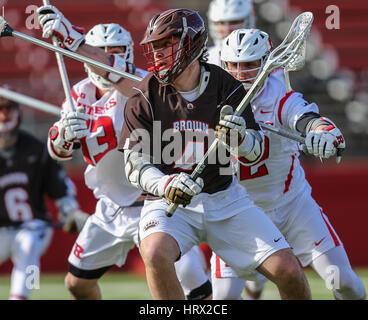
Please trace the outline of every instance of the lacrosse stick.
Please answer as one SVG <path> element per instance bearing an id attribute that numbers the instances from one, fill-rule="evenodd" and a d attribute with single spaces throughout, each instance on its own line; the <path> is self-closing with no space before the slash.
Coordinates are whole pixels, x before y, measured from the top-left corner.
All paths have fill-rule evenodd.
<path id="1" fill-rule="evenodd" d="M 262 86 L 269 74 L 274 70 L 282 67 L 287 68 L 288 66 L 298 54 L 300 48 L 308 34 L 313 21 L 313 14 L 310 12 L 304 12 L 295 19 L 284 41 L 276 48 L 271 52 L 261 72 L 233 114 L 237 116 L 242 114 L 245 108 L 247 107 L 254 96 Z M 194 181 L 200 176 L 207 164 L 210 155 L 218 149 L 219 139 L 216 138 L 191 174 L 191 179 Z M 171 203 L 166 210 L 166 215 L 171 218 L 179 204 Z M 300 25 L 300 28 L 296 28 L 296 25 Z M 306 23 L 301 24 L 301 21 L 305 21 Z"/>
<path id="2" fill-rule="evenodd" d="M 51 104 L 38 100 L 11 90 L 8 90 L 4 88 L 0 88 L 0 96 L 1 96 L 9 100 L 11 100 L 23 105 L 27 105 L 36 109 L 58 116 L 60 116 L 60 108 Z"/>
<path id="3" fill-rule="evenodd" d="M 71 89 L 63 57 L 60 53 L 56 52 L 55 54 L 60 75 L 66 99 L 67 102 L 70 109 L 70 111 L 75 111 L 75 108 L 71 93 Z M 52 40 L 54 46 L 58 47 L 58 42 L 57 38 L 53 35 Z M 47 0 L 43 0 L 43 3 L 46 7 L 46 5 L 50 5 L 50 2 Z"/>
<path id="4" fill-rule="evenodd" d="M 142 80 L 141 78 L 131 74 L 117 70 L 108 65 L 83 56 L 74 52 L 69 51 L 65 49 L 58 47 L 46 42 L 14 30 L 6 21 L 3 17 L 0 16 L 0 37 L 6 37 L 8 36 L 13 37 L 29 42 L 33 44 L 58 53 L 81 62 L 89 64 L 97 68 L 113 73 L 130 80 L 138 82 Z"/>
<path id="5" fill-rule="evenodd" d="M 261 128 L 276 134 L 297 142 L 301 144 L 305 144 L 305 138 L 300 135 L 295 134 L 291 132 L 284 130 L 280 128 L 275 127 L 271 125 L 266 124 L 259 122 L 257 122 Z"/>
<path id="6" fill-rule="evenodd" d="M 289 72 L 299 71 L 303 68 L 305 64 L 306 46 L 306 40 L 307 36 L 306 36 L 294 58 L 292 59 L 284 69 L 284 73 L 287 93 L 292 91 L 290 81 Z M 307 16 L 304 18 L 299 20 L 293 24 L 289 32 L 288 36 L 293 37 L 298 34 L 300 31 L 305 29 L 309 24 L 313 22 L 313 15 L 311 20 Z M 283 42 L 283 43 L 287 40 L 287 36 Z M 309 30 L 307 34 L 308 36 Z M 291 35 L 290 33 L 291 30 Z"/>

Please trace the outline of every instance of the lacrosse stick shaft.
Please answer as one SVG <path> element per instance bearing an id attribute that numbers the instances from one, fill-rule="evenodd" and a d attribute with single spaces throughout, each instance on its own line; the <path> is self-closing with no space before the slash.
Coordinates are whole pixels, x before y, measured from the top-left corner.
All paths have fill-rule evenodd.
<path id="1" fill-rule="evenodd" d="M 301 144 L 305 144 L 305 138 L 299 135 L 295 134 L 292 133 L 273 126 L 258 122 L 258 123 L 262 129 L 266 130 L 271 132 L 289 139 L 297 142 Z"/>
<path id="2" fill-rule="evenodd" d="M 71 93 L 71 89 L 63 57 L 60 53 L 56 52 L 55 54 L 60 75 L 65 96 L 69 106 L 70 110 L 71 111 L 75 111 L 75 108 Z M 54 46 L 58 47 L 58 42 L 56 37 L 52 37 L 52 41 Z M 47 0 L 43 0 L 43 4 L 46 5 L 50 5 L 50 2 Z"/>
<path id="3" fill-rule="evenodd" d="M 57 52 L 63 55 L 81 62 L 89 64 L 97 68 L 99 68 L 105 71 L 113 73 L 130 80 L 138 82 L 143 81 L 140 77 L 124 72 L 115 69 L 110 66 L 81 55 L 71 51 L 61 48 L 55 46 L 51 44 L 33 37 L 14 30 L 14 29 L 9 26 L 3 17 L 0 17 L 0 37 L 11 36 L 23 40 L 52 51 Z"/>
<path id="4" fill-rule="evenodd" d="M 13 37 L 30 42 L 34 44 L 44 48 L 52 51 L 57 52 L 63 55 L 81 62 L 89 64 L 95 67 L 103 70 L 109 72 L 116 74 L 133 81 L 140 82 L 142 79 L 139 77 L 132 75 L 128 73 L 117 70 L 107 65 L 94 60 L 83 56 L 71 51 L 66 50 L 62 48 L 60 48 L 38 39 L 24 34 L 16 31 L 12 32 Z"/>
<path id="5" fill-rule="evenodd" d="M 16 102 L 20 104 L 29 106 L 38 110 L 54 115 L 59 116 L 60 114 L 60 108 L 54 105 L 38 100 L 22 94 L 9 90 L 2 88 L 0 88 L 0 96 L 1 96 L 5 98 Z"/>
<path id="6" fill-rule="evenodd" d="M 284 75 L 285 79 L 286 91 L 288 93 L 292 91 L 292 89 L 290 81 L 289 70 L 288 72 L 285 68 L 284 71 Z"/>

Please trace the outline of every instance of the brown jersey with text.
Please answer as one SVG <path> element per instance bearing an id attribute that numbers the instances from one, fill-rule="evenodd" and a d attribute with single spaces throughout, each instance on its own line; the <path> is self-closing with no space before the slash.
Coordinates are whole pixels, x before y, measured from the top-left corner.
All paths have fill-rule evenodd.
<path id="1" fill-rule="evenodd" d="M 189 102 L 172 86 L 161 86 L 152 74 L 148 75 L 135 89 L 135 93 L 127 102 L 125 108 L 125 119 L 120 140 L 119 150 L 123 151 L 124 148 L 132 149 L 150 155 L 155 166 L 167 175 L 183 171 L 189 174 L 194 170 L 195 166 L 203 156 L 214 139 L 214 131 L 219 122 L 221 106 L 230 104 L 235 110 L 245 95 L 245 90 L 241 83 L 221 68 L 211 64 L 201 63 L 209 74 L 209 79 L 206 89 L 196 100 Z M 202 192 L 213 193 L 226 189 L 230 184 L 232 180 L 230 157 L 224 146 L 220 145 L 217 155 L 209 159 L 209 163 L 201 175 L 204 181 L 204 187 Z M 252 109 L 248 105 L 242 115 L 246 121 L 247 128 L 261 130 L 255 121 Z M 220 168 L 228 168 L 226 175 Z"/>

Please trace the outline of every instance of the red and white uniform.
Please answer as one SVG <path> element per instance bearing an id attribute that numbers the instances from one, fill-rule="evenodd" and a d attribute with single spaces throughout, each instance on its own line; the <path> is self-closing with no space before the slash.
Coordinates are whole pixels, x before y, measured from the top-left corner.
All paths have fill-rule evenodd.
<path id="1" fill-rule="evenodd" d="M 283 234 L 293 249 L 294 254 L 298 257 L 303 266 L 309 265 L 315 258 L 336 246 L 340 246 L 341 242 L 326 216 L 311 195 L 311 188 L 305 177 L 305 173 L 298 159 L 300 153 L 298 143 L 265 130 L 265 150 L 263 156 L 255 165 L 248 167 L 238 164 L 237 175 L 240 182 L 246 189 L 250 197 L 257 206 L 261 207 Z M 306 102 L 300 93 L 293 92 L 287 93 L 284 80 L 283 70 L 279 69 L 271 74 L 264 89 L 251 103 L 255 120 L 296 133 L 296 121 L 304 114 L 308 112 L 319 112 L 317 104 Z M 218 257 L 212 256 L 212 274 L 216 277 L 235 277 L 235 273 Z"/>
<path id="2" fill-rule="evenodd" d="M 298 193 L 308 185 L 305 175 L 298 158 L 300 154 L 298 143 L 268 131 L 264 129 L 265 139 L 265 150 L 262 159 L 256 164 L 250 167 L 240 166 L 238 169 L 238 177 L 241 184 L 245 186 L 251 198 L 255 203 L 266 211 L 277 209 L 295 198 Z M 298 119 L 304 114 L 308 112 L 313 112 L 318 113 L 318 106 L 314 103 L 308 103 L 303 99 L 302 94 L 294 92 L 286 93 L 283 70 L 279 69 L 270 76 L 264 89 L 259 96 L 251 102 L 253 112 L 257 121 L 287 130 L 295 133 L 296 129 L 295 126 Z"/>
<path id="3" fill-rule="evenodd" d="M 120 152 L 116 150 L 120 133 L 124 120 L 124 108 L 127 98 L 116 90 L 111 90 L 99 98 L 97 95 L 97 90 L 94 84 L 87 77 L 74 86 L 72 90 L 72 96 L 75 102 L 75 106 L 83 106 L 90 119 L 87 123 L 90 131 L 86 137 L 81 139 L 82 148 L 84 159 L 88 164 L 85 174 L 85 181 L 87 186 L 92 189 L 96 198 L 100 199 L 104 196 L 120 206 L 128 206 L 134 202 L 139 196 L 141 191 L 131 185 L 125 176 L 124 170 L 115 170 L 122 165 L 124 160 Z"/>
<path id="4" fill-rule="evenodd" d="M 78 237 L 69 257 L 69 263 L 82 270 L 93 270 L 116 264 L 120 266 L 124 264 L 128 251 L 138 243 L 137 230 L 141 207 L 135 207 L 129 208 L 141 194 L 140 190 L 132 186 L 126 178 L 122 165 L 124 161 L 122 154 L 116 149 L 124 119 L 124 109 L 127 98 L 116 90 L 110 90 L 99 98 L 96 86 L 87 78 L 74 85 L 72 91 L 72 96 L 76 107 L 83 106 L 89 118 L 87 125 L 89 129 L 88 135 L 80 140 L 84 158 L 88 165 L 85 171 L 85 183 L 93 192 L 98 201 L 95 213 L 90 216 Z M 117 243 L 121 244 L 115 246 L 116 250 L 112 248 Z"/>

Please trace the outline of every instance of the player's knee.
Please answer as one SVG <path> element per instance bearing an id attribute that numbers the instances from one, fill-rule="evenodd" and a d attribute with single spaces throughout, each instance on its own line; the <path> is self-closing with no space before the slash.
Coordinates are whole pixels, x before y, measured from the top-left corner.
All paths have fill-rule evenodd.
<path id="1" fill-rule="evenodd" d="M 141 248 L 141 255 L 146 266 L 147 267 L 152 267 L 156 268 L 163 267 L 169 264 L 172 264 L 176 261 L 180 254 L 179 248 L 175 240 L 171 236 L 163 234 L 153 234 L 142 241 L 140 248 Z"/>
<path id="2" fill-rule="evenodd" d="M 97 281 L 98 280 L 90 280 L 79 278 L 75 276 L 68 272 L 64 280 L 65 286 L 69 291 L 75 295 L 80 295 L 85 293 L 89 291 L 96 285 Z"/>
<path id="3" fill-rule="evenodd" d="M 335 297 L 340 300 L 358 300 L 365 299 L 366 295 L 365 289 L 363 283 L 359 277 L 355 273 L 350 267 L 349 269 L 341 270 L 338 278 L 333 280 L 334 293 Z"/>
<path id="4" fill-rule="evenodd" d="M 212 285 L 209 279 L 208 281 L 207 281 L 199 287 L 194 289 L 187 295 L 187 299 L 190 300 L 203 300 L 209 298 L 211 295 L 212 297 Z"/>
<path id="5" fill-rule="evenodd" d="M 274 282 L 279 285 L 288 286 L 293 286 L 302 284 L 305 280 L 305 277 L 299 263 L 297 259 L 293 254 L 292 251 L 287 249 L 288 250 L 281 250 L 275 253 L 272 258 L 271 276 L 270 279 Z"/>

